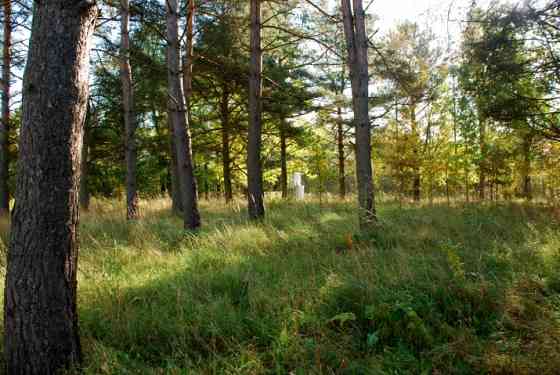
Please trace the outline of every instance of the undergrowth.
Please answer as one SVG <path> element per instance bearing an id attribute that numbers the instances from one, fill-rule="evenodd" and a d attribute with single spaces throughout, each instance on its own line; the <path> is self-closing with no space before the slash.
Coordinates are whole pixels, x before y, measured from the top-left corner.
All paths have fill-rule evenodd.
<path id="1" fill-rule="evenodd" d="M 354 204 L 345 202 L 269 202 L 265 222 L 249 223 L 240 204 L 202 203 L 203 230 L 195 234 L 183 232 L 180 219 L 170 214 L 167 200 L 144 201 L 143 219 L 127 224 L 121 202 L 97 200 L 82 217 L 79 277 L 79 311 L 86 374 L 548 374 L 557 373 L 560 363 L 560 224 L 547 207 L 518 204 L 402 207 L 385 204 L 379 208 L 380 224 L 369 233 L 358 233 Z M 8 223 L 0 223 L 4 255 Z"/>

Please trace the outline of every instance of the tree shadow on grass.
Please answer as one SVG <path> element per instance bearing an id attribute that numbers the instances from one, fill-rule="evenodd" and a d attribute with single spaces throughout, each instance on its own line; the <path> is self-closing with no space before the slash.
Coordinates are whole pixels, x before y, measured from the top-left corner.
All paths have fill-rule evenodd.
<path id="1" fill-rule="evenodd" d="M 180 264 L 134 287 L 109 282 L 98 286 L 100 299 L 81 302 L 81 327 L 89 355 L 88 368 L 94 373 L 105 368 L 116 374 L 130 368 L 140 372 L 186 369 L 203 373 L 285 373 L 298 370 L 302 373 L 370 373 L 367 369 L 407 368 L 411 371 L 434 369 L 449 371 L 462 366 L 467 372 L 482 371 L 490 366 L 483 353 L 493 334 L 504 331 L 502 325 L 509 307 L 508 295 L 520 281 L 533 276 L 542 276 L 548 266 L 538 247 L 547 246 L 546 237 L 558 227 L 542 209 L 520 206 L 451 208 L 443 207 L 382 210 L 382 224 L 371 237 L 357 238 L 355 247 L 342 255 L 335 250 L 344 244 L 346 233 L 357 229 L 350 209 L 333 205 L 329 210 L 307 205 L 291 205 L 269 213 L 269 220 L 257 225 L 244 222 L 222 224 L 219 217 L 227 218 L 228 212 L 218 212 L 194 243 L 176 258 Z"/>

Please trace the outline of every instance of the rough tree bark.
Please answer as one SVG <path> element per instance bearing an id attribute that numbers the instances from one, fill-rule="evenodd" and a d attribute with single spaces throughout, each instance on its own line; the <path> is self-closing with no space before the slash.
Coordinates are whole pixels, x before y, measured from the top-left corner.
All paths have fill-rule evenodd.
<path id="1" fill-rule="evenodd" d="M 181 79 L 180 49 L 178 27 L 179 4 L 177 0 L 167 0 L 166 4 L 167 16 L 167 44 L 168 86 L 168 113 L 172 122 L 177 166 L 178 187 L 181 194 L 183 212 L 184 228 L 188 230 L 194 230 L 200 227 L 201 223 L 198 209 L 196 180 L 194 174 L 192 156 L 191 140 L 184 99 L 184 94 Z"/>
<path id="2" fill-rule="evenodd" d="M 11 53 L 12 41 L 11 37 L 12 31 L 12 19 L 11 0 L 3 0 L 3 7 L 4 11 L 3 50 L 2 89 L 2 113 L 0 125 L 0 215 L 5 215 L 9 213 L 9 197 L 8 182 L 9 154 L 8 150 L 9 140 L 10 118 L 10 91 L 11 69 Z"/>
<path id="3" fill-rule="evenodd" d="M 250 41 L 251 51 L 249 85 L 249 125 L 247 154 L 248 190 L 248 205 L 249 217 L 252 219 L 263 219 L 265 214 L 263 199 L 262 172 L 261 158 L 262 128 L 262 84 L 261 80 L 262 66 L 261 31 L 261 0 L 251 0 L 250 5 L 250 15 L 251 19 L 250 30 Z"/>
<path id="4" fill-rule="evenodd" d="M 129 21 L 130 19 L 129 4 L 128 0 L 120 0 L 121 14 L 121 35 L 120 58 L 120 71 L 122 90 L 125 131 L 125 150 L 126 168 L 127 172 L 126 177 L 127 201 L 127 220 L 134 220 L 139 218 L 139 200 L 137 190 L 137 156 L 136 133 L 137 126 L 134 105 L 134 99 L 132 73 L 130 63 Z"/>
<path id="5" fill-rule="evenodd" d="M 336 143 L 337 141 L 338 161 L 338 167 L 339 189 L 339 195 L 341 199 L 345 199 L 346 193 L 346 184 L 345 167 L 345 163 L 346 155 L 345 157 L 344 138 L 344 131 L 341 107 L 337 107 L 337 136 Z"/>
<path id="6" fill-rule="evenodd" d="M 374 198 L 373 179 L 373 173 L 371 159 L 371 140 L 368 101 L 368 87 L 369 79 L 368 74 L 367 41 L 365 26 L 365 13 L 363 7 L 362 0 L 352 0 L 353 5 L 350 4 L 350 0 L 341 0 L 345 36 L 348 55 L 348 64 L 351 80 L 354 116 L 356 151 L 356 167 L 358 190 L 360 228 L 366 229 L 377 221 Z"/>
<path id="7" fill-rule="evenodd" d="M 49 0 L 34 3 L 34 14 L 30 45 L 23 85 L 23 117 L 20 138 L 19 168 L 16 189 L 16 204 L 12 220 L 11 237 L 8 251 L 4 314 L 4 345 L 7 374 L 54 374 L 61 369 L 80 364 L 81 358 L 76 302 L 78 245 L 77 236 L 79 214 L 78 195 L 83 125 L 87 108 L 90 40 L 94 30 L 97 11 L 94 1 Z"/>
<path id="8" fill-rule="evenodd" d="M 221 128 L 222 138 L 222 160 L 224 184 L 224 195 L 226 202 L 230 202 L 233 198 L 231 174 L 231 161 L 230 138 L 230 124 L 229 101 L 230 95 L 227 83 L 224 83 L 222 89 L 222 95 L 220 103 Z"/>
<path id="9" fill-rule="evenodd" d="M 287 161 L 287 136 L 286 132 L 287 128 L 287 124 L 285 119 L 281 119 L 280 128 L 280 147 L 281 173 L 280 177 L 282 197 L 284 199 L 288 198 L 288 184 Z"/>

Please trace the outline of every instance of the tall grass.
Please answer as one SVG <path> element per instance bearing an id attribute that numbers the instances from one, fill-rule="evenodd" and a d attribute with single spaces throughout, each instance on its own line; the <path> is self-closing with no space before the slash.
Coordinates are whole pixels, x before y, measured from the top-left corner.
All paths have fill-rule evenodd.
<path id="1" fill-rule="evenodd" d="M 121 202 L 98 200 L 82 218 L 79 281 L 80 324 L 85 356 L 85 373 L 98 374 L 462 374 L 497 373 L 510 374 L 557 373 L 560 363 L 560 245 L 559 222 L 546 207 L 517 204 L 419 207 L 384 204 L 380 209 L 381 224 L 372 233 L 358 234 L 354 205 L 336 201 L 301 203 L 277 200 L 269 201 L 266 221 L 257 224 L 248 222 L 242 204 L 201 203 L 205 227 L 197 234 L 183 232 L 180 220 L 169 213 L 169 203 L 163 199 L 144 202 L 143 219 L 127 224 Z M 3 242 L 8 224 L 1 223 Z"/>

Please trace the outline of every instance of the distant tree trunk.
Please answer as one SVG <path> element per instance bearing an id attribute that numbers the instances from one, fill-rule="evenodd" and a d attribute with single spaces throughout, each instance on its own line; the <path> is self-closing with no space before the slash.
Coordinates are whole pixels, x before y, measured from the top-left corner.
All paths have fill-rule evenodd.
<path id="1" fill-rule="evenodd" d="M 421 199 L 421 183 L 420 160 L 420 140 L 417 121 L 416 116 L 416 104 L 412 104 L 410 107 L 410 113 L 411 125 L 413 140 L 413 151 L 414 157 L 413 180 L 413 198 L 415 202 L 419 202 Z"/>
<path id="2" fill-rule="evenodd" d="M 180 49 L 178 27 L 178 21 L 179 5 L 177 0 L 166 0 L 167 16 L 167 42 L 168 86 L 168 112 L 172 122 L 177 165 L 177 175 L 179 182 L 177 186 L 181 194 L 184 224 L 184 229 L 191 230 L 199 228 L 201 223 L 198 209 L 196 180 L 194 175 L 191 148 L 191 141 L 188 121 L 187 121 L 183 89 L 181 79 Z"/>
<path id="3" fill-rule="evenodd" d="M 137 157 L 136 132 L 137 125 L 134 107 L 134 100 L 132 74 L 130 63 L 129 21 L 130 17 L 128 0 L 121 0 L 121 35 L 120 58 L 120 70 L 122 90 L 125 130 L 125 150 L 126 168 L 127 172 L 126 177 L 127 201 L 127 220 L 134 220 L 139 218 L 139 202 L 137 190 Z"/>
<path id="4" fill-rule="evenodd" d="M 373 184 L 373 175 L 371 157 L 371 141 L 368 100 L 368 90 L 369 78 L 368 74 L 367 39 L 365 28 L 365 14 L 361 0 L 353 0 L 353 12 L 349 0 L 341 0 L 345 36 L 348 55 L 348 64 L 351 80 L 354 116 L 356 151 L 356 166 L 358 191 L 360 228 L 365 229 L 377 221 L 375 208 Z"/>
<path id="5" fill-rule="evenodd" d="M 282 198 L 288 198 L 288 183 L 287 160 L 287 133 L 286 135 L 287 128 L 287 124 L 285 119 L 281 119 L 280 128 L 280 146 L 281 176 L 280 174 Z"/>
<path id="6" fill-rule="evenodd" d="M 76 301 L 78 247 L 77 234 L 79 217 L 78 202 L 82 136 L 88 93 L 89 53 L 91 37 L 94 31 L 97 9 L 94 2 L 58 0 L 34 2 L 34 14 L 30 45 L 23 84 L 23 118 L 20 136 L 16 201 L 11 227 L 11 236 L 8 250 L 4 313 L 4 349 L 7 374 L 55 374 L 62 369 L 81 364 L 81 357 Z"/>
<path id="7" fill-rule="evenodd" d="M 478 185 L 479 193 L 479 199 L 483 201 L 486 197 L 486 156 L 486 127 L 485 120 L 481 118 L 479 114 L 479 142 L 480 152 L 481 158 L 479 164 L 479 187 Z"/>
<path id="8" fill-rule="evenodd" d="M 261 9 L 260 4 L 261 0 L 250 0 L 250 15 L 251 19 L 250 30 L 251 31 L 250 38 L 251 51 L 249 85 L 249 124 L 247 156 L 248 190 L 248 209 L 250 218 L 256 220 L 264 218 L 265 213 L 263 200 L 262 167 L 261 163 L 262 103 L 262 84 L 261 80 L 262 68 L 261 27 Z"/>
<path id="9" fill-rule="evenodd" d="M 528 134 L 523 137 L 523 146 L 522 144 L 523 152 L 522 180 L 523 187 L 522 191 L 523 193 L 523 197 L 528 201 L 532 200 L 533 194 L 532 190 L 531 167 L 531 160 L 532 138 L 532 134 Z"/>
<path id="10" fill-rule="evenodd" d="M 222 161 L 223 167 L 224 189 L 224 195 L 226 202 L 230 202 L 233 198 L 231 174 L 231 161 L 230 138 L 230 124 L 229 101 L 230 95 L 227 83 L 224 83 L 222 89 L 222 96 L 220 104 L 220 110 L 222 130 Z"/>
<path id="11" fill-rule="evenodd" d="M 344 134 L 343 122 L 342 115 L 342 110 L 338 105 L 337 110 L 337 138 L 338 164 L 339 193 L 340 198 L 344 199 L 346 195 L 346 186 L 345 165 L 345 161 Z"/>
<path id="12" fill-rule="evenodd" d="M 0 124 L 0 216 L 5 215 L 9 213 L 9 192 L 8 188 L 9 168 L 9 153 L 8 149 L 9 141 L 10 117 L 10 91 L 11 69 L 11 52 L 12 42 L 11 38 L 12 28 L 12 21 L 11 0 L 3 0 L 4 16 L 3 44 L 2 95 L 2 116 Z"/>

